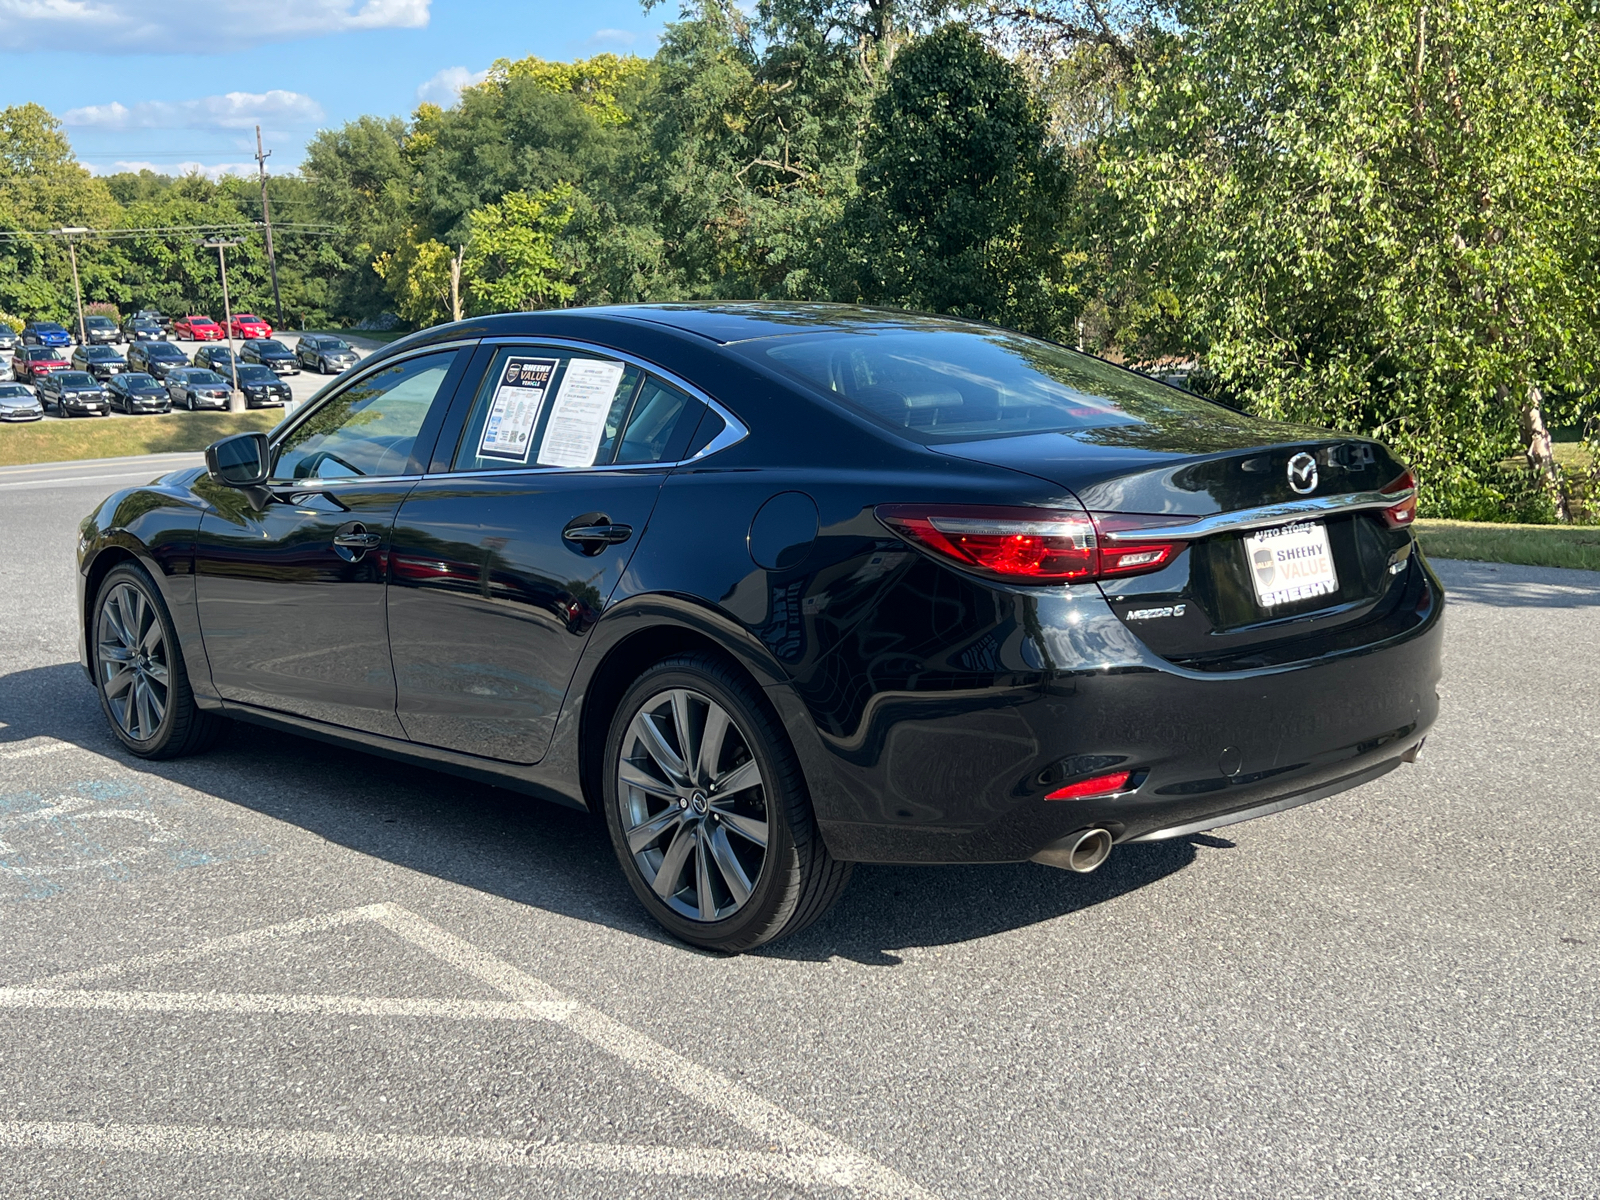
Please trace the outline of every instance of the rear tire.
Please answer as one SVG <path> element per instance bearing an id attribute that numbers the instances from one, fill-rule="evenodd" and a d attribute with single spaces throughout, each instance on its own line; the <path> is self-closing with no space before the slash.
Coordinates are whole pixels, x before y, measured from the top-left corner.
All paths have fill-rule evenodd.
<path id="1" fill-rule="evenodd" d="M 640 902 L 666 931 L 689 943 L 730 953 L 753 949 L 804 929 L 831 909 L 850 879 L 851 864 L 833 861 L 820 837 L 803 774 L 785 731 L 756 686 L 731 664 L 708 653 L 669 658 L 646 671 L 626 693 L 613 717 L 603 757 L 605 816 L 619 863 Z"/>
<path id="2" fill-rule="evenodd" d="M 227 728 L 226 718 L 196 706 L 176 632 L 160 591 L 148 572 L 136 563 L 124 562 L 112 568 L 99 587 L 86 635 L 96 689 L 112 731 L 127 750 L 145 759 L 169 759 L 203 752 L 213 746 Z"/>

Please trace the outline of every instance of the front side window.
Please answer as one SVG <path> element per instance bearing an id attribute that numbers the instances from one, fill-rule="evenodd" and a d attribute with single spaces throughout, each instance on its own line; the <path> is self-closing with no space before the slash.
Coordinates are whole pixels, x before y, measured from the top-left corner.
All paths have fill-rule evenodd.
<path id="1" fill-rule="evenodd" d="M 442 391 L 459 352 L 452 351 L 420 356 L 384 367 L 328 398 L 303 422 L 293 429 L 278 448 L 274 477 L 279 479 L 338 478 L 405 474 L 409 470 L 418 433 Z"/>

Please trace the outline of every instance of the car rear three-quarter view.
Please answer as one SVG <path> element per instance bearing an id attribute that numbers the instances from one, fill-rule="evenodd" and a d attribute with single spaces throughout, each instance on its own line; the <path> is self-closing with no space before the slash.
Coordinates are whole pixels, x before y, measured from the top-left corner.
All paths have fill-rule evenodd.
<path id="1" fill-rule="evenodd" d="M 156 757 L 202 749 L 231 716 L 343 741 L 585 808 L 604 817 L 625 877 L 651 915 L 680 938 L 719 949 L 744 950 L 805 927 L 838 898 L 853 863 L 1038 863 L 1091 871 L 1120 843 L 1185 836 L 1331 796 L 1413 759 L 1436 715 L 1443 593 L 1412 538 L 1417 481 L 1382 445 L 1368 439 L 1261 421 L 1042 340 L 952 319 L 829 306 L 675 305 L 514 314 L 426 330 L 364 359 L 268 435 L 237 435 L 208 451 L 208 465 L 111 497 L 85 523 L 80 543 L 86 663 L 117 735 L 133 752 Z"/>

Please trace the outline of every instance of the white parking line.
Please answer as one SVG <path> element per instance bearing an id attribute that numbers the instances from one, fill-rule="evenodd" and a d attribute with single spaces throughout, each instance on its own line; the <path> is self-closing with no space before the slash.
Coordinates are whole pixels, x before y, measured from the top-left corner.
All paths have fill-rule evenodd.
<path id="1" fill-rule="evenodd" d="M 480 1137 L 423 1136 L 374 1133 L 344 1134 L 306 1130 L 221 1128 L 207 1125 L 146 1124 L 100 1125 L 88 1122 L 0 1121 L 0 1147 L 100 1153 L 129 1152 L 179 1156 L 212 1155 L 421 1164 L 492 1165 L 529 1169 L 624 1173 L 650 1175 L 762 1179 L 781 1178 L 798 1185 L 850 1186 L 850 1165 L 812 1156 L 685 1147 L 577 1142 L 540 1142 Z"/>
<path id="2" fill-rule="evenodd" d="M 144 992 L 26 988 L 0 988 L 0 1008 L 95 1010 L 123 1012 L 255 1013 L 397 1017 L 435 1017 L 459 1020 L 532 1020 L 563 1021 L 578 1007 L 573 1001 L 536 1002 L 451 1000 L 311 994 Z"/>
<path id="3" fill-rule="evenodd" d="M 0 760 L 20 759 L 41 756 L 78 748 L 74 744 L 65 742 L 52 741 L 44 744 L 27 747 L 19 750 L 0 752 Z"/>
<path id="4" fill-rule="evenodd" d="M 600 1049 L 747 1129 L 780 1152 L 767 1154 L 647 1146 L 539 1145 L 490 1139 L 336 1135 L 289 1130 L 257 1131 L 157 1125 L 102 1128 L 81 1123 L 0 1123 L 0 1145 L 67 1145 L 89 1149 L 133 1149 L 167 1153 L 211 1149 L 219 1153 L 429 1161 L 487 1161 L 659 1174 L 766 1175 L 801 1183 L 821 1183 L 888 1200 L 934 1200 L 933 1195 L 899 1173 L 739 1085 L 398 905 L 382 903 L 301 919 L 94 968 L 55 975 L 25 988 L 0 989 L 0 1007 L 163 1012 L 257 1012 L 538 1020 L 558 1023 Z M 272 940 L 365 922 L 372 921 L 430 955 L 510 997 L 509 1002 L 328 996 L 68 990 L 68 986 L 108 977 L 129 970 L 215 957 Z"/>

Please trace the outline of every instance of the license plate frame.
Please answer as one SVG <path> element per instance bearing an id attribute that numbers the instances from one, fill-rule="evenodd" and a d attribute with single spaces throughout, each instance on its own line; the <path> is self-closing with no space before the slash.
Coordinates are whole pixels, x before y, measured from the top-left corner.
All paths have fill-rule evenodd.
<path id="1" fill-rule="evenodd" d="M 1325 523 L 1318 521 L 1305 521 L 1251 532 L 1242 537 L 1242 546 L 1258 606 L 1268 611 L 1310 600 L 1337 597 L 1339 582 Z"/>

